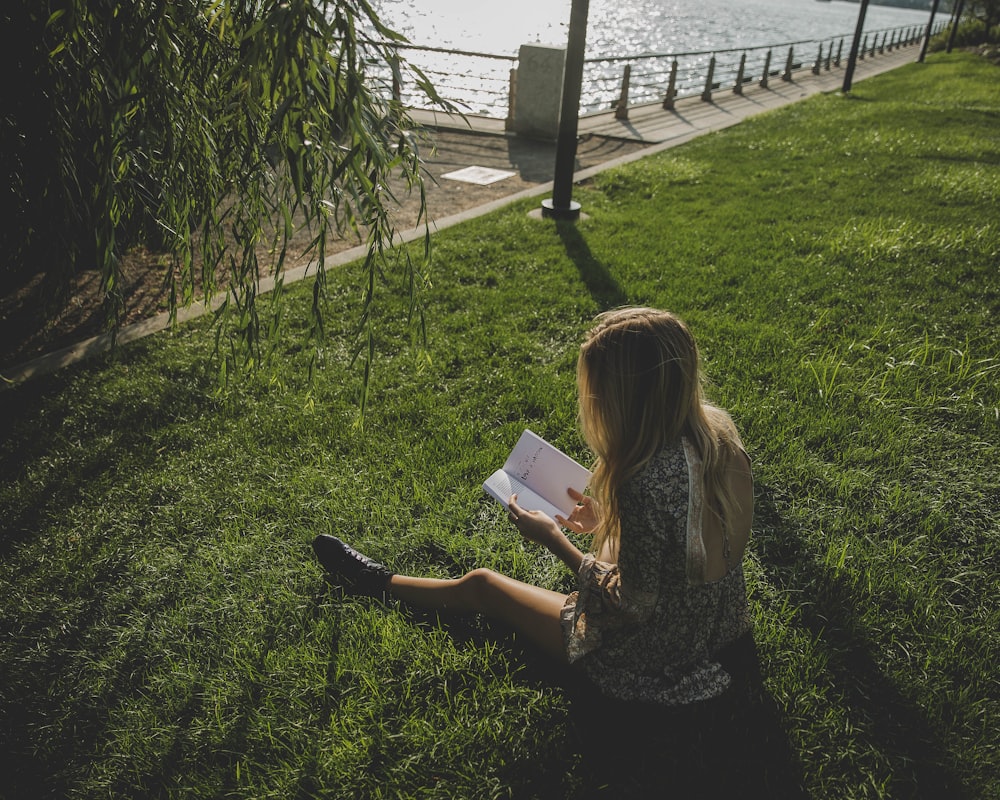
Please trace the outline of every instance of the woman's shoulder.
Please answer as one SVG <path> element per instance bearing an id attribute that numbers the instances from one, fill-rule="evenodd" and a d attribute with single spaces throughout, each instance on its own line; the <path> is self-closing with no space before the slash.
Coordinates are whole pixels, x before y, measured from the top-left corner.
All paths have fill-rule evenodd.
<path id="1" fill-rule="evenodd" d="M 718 443 L 721 457 L 727 466 L 732 465 L 749 467 L 750 460 L 738 429 L 730 414 L 725 410 L 706 403 L 703 408 L 713 436 Z"/>

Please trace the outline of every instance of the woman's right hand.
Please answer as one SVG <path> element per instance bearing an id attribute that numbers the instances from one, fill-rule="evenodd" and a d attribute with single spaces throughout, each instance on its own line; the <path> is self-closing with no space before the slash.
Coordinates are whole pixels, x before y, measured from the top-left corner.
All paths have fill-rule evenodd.
<path id="1" fill-rule="evenodd" d="M 561 526 L 575 533 L 590 533 L 594 531 L 600 520 L 600 506 L 593 498 L 583 495 L 571 487 L 567 491 L 569 495 L 577 504 L 568 518 L 557 515 L 556 520 Z"/>

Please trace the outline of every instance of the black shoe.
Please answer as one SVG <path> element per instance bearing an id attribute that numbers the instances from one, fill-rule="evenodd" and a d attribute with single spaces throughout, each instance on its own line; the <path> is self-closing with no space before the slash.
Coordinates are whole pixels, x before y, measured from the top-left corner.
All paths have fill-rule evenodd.
<path id="1" fill-rule="evenodd" d="M 333 580 L 351 593 L 376 597 L 386 593 L 388 582 L 393 574 L 388 568 L 360 553 L 339 539 L 329 535 L 322 534 L 315 537 L 312 546 L 318 560 Z"/>

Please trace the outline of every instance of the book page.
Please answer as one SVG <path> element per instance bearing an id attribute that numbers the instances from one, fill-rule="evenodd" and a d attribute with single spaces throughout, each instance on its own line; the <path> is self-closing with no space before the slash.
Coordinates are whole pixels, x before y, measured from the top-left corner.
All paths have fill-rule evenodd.
<path id="1" fill-rule="evenodd" d="M 566 491 L 569 486 L 583 494 L 592 474 L 584 467 L 529 430 L 525 430 L 522 434 L 502 469 L 493 474 L 484 485 L 484 489 L 506 507 L 511 493 L 518 493 L 520 506 L 529 510 L 540 510 L 554 518 L 557 513 L 567 518 L 576 504 Z"/>
<path id="2" fill-rule="evenodd" d="M 522 508 L 541 511 L 554 519 L 557 514 L 567 517 L 568 512 L 556 507 L 505 471 L 501 469 L 493 473 L 483 485 L 484 489 L 505 508 L 509 510 L 508 501 L 512 494 L 518 494 L 518 503 Z"/>

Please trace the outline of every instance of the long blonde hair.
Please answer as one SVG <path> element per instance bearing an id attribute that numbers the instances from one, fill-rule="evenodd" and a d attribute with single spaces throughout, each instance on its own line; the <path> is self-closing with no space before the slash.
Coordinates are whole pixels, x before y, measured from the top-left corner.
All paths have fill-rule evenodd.
<path id="1" fill-rule="evenodd" d="M 737 503 L 724 477 L 731 456 L 742 449 L 740 438 L 728 414 L 704 401 L 698 348 L 687 326 L 672 313 L 649 308 L 623 308 L 601 314 L 580 349 L 577 372 L 582 433 L 596 456 L 591 490 L 604 512 L 594 536 L 593 548 L 596 553 L 606 546 L 616 555 L 620 538 L 619 498 L 622 485 L 642 470 L 658 450 L 687 438 L 700 456 L 704 467 L 704 490 L 706 502 L 723 520 L 733 519 Z"/>

